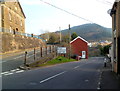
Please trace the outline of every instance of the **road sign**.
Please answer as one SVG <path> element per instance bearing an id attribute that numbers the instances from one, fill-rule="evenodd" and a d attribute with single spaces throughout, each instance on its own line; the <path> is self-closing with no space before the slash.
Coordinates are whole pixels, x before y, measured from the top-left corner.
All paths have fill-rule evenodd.
<path id="1" fill-rule="evenodd" d="M 66 47 L 58 47 L 57 49 L 57 53 L 62 54 L 66 54 Z"/>

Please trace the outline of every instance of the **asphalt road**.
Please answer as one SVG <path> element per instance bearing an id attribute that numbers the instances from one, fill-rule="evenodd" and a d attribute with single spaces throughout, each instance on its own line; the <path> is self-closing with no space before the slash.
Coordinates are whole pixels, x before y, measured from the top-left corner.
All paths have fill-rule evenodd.
<path id="1" fill-rule="evenodd" d="M 101 70 L 103 67 L 104 58 L 102 57 L 95 57 L 91 58 L 87 59 L 89 60 L 84 60 L 80 61 L 72 62 L 61 64 L 56 65 L 48 67 L 39 68 L 31 70 L 23 71 L 25 70 L 17 71 L 12 71 L 7 73 L 3 73 L 2 76 L 2 85 L 3 89 L 99 89 L 101 73 Z"/>
<path id="2" fill-rule="evenodd" d="M 13 54 L 13 56 L 9 56 L 7 57 L 1 56 L 3 57 L 1 61 L 0 59 L 0 65 L 2 65 L 2 72 L 4 72 L 18 69 L 21 65 L 24 65 L 25 56 L 25 52 L 22 52 L 18 54 Z M 34 60 L 34 50 L 32 50 L 28 52 L 27 55 L 27 63 L 33 62 Z M 36 55 L 36 60 L 40 60 L 41 56 L 40 51 L 40 49 L 36 49 L 36 50 L 35 53 L 36 51 L 35 57 Z M 43 57 L 46 53 L 45 52 L 45 47 L 43 50 Z M 48 50 L 48 55 L 49 53 L 49 48 Z"/>

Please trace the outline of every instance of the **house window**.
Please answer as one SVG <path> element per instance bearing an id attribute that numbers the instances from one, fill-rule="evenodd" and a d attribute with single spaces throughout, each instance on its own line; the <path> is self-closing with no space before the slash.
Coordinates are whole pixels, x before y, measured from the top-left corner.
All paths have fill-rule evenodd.
<path id="1" fill-rule="evenodd" d="M 15 7 L 16 12 L 17 11 L 17 7 Z"/>
<path id="2" fill-rule="evenodd" d="M 18 23 L 18 17 L 16 17 L 15 22 L 17 25 Z"/>
<path id="3" fill-rule="evenodd" d="M 17 33 L 18 32 L 18 28 L 16 28 Z"/>
<path id="4" fill-rule="evenodd" d="M 12 19 L 10 11 L 9 14 L 9 19 L 11 22 Z"/>
<path id="5" fill-rule="evenodd" d="M 11 26 L 9 28 L 11 34 L 12 30 L 12 27 Z"/>
<path id="6" fill-rule="evenodd" d="M 21 19 L 20 25 L 22 26 L 22 21 Z"/>

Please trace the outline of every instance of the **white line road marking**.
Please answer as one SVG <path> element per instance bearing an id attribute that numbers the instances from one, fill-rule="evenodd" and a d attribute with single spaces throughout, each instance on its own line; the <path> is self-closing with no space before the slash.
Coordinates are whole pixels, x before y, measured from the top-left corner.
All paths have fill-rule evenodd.
<path id="1" fill-rule="evenodd" d="M 0 63 L 3 63 L 8 61 L 0 61 Z"/>
<path id="2" fill-rule="evenodd" d="M 85 80 L 85 82 L 88 82 L 90 80 Z"/>
<path id="3" fill-rule="evenodd" d="M 33 53 L 33 55 L 26 57 L 29 58 L 35 55 Z"/>
<path id="4" fill-rule="evenodd" d="M 14 72 L 16 73 L 25 72 L 23 71 L 25 70 L 21 70 L 19 71 Z"/>
<path id="5" fill-rule="evenodd" d="M 17 69 L 12 70 L 0 73 L 2 74 L 0 75 L 10 75 L 16 73 L 24 72 L 24 70 L 21 70 L 17 68 Z"/>
<path id="6" fill-rule="evenodd" d="M 73 68 L 75 69 L 79 67 L 80 66 L 76 66 L 76 67 Z"/>
<path id="7" fill-rule="evenodd" d="M 6 75 L 10 75 L 14 73 L 9 73 L 7 74 L 3 74 Z"/>
<path id="8" fill-rule="evenodd" d="M 6 71 L 8 72 L 3 72 L 0 74 L 8 74 L 10 72 Z"/>
<path id="9" fill-rule="evenodd" d="M 99 86 L 97 89 L 100 90 Z"/>
<path id="10" fill-rule="evenodd" d="M 19 70 L 21 69 L 16 68 L 18 69 L 11 70 L 11 72 L 14 72 Z"/>
<path id="11" fill-rule="evenodd" d="M 13 59 L 17 59 L 23 57 L 24 57 L 24 55 L 20 56 L 19 56 Z"/>
<path id="12" fill-rule="evenodd" d="M 50 77 L 41 81 L 40 80 L 40 84 L 49 80 L 56 77 L 65 73 L 66 72 L 68 71 L 63 71 L 65 72 L 62 72 L 53 76 Z"/>

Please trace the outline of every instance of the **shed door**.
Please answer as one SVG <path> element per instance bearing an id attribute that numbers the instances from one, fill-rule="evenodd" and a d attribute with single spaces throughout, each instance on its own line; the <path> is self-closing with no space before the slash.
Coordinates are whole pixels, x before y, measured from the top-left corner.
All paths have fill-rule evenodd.
<path id="1" fill-rule="evenodd" d="M 86 51 L 82 51 L 82 58 L 86 58 Z"/>

